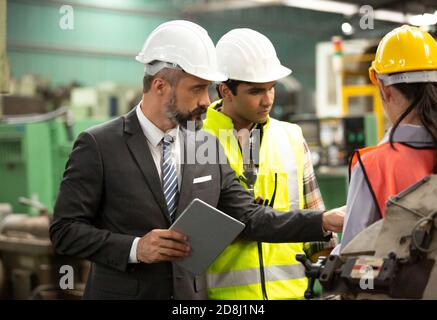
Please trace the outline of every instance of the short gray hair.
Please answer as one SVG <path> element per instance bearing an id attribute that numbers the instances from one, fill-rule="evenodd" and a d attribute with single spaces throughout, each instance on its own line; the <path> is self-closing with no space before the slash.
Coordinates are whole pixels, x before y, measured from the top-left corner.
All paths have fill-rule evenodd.
<path id="1" fill-rule="evenodd" d="M 169 82 L 172 87 L 175 87 L 177 84 L 183 77 L 186 73 L 182 70 L 180 69 L 164 68 L 159 71 L 153 75 L 150 75 L 146 73 L 143 78 L 143 93 L 146 93 L 150 91 L 152 84 L 154 79 L 159 78 L 161 78 L 168 82 Z"/>

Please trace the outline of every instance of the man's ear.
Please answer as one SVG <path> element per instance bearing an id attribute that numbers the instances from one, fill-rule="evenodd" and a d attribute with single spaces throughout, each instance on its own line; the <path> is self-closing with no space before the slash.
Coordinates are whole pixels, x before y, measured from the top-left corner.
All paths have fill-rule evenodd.
<path id="1" fill-rule="evenodd" d="M 224 100 L 225 99 L 230 99 L 232 102 L 232 99 L 233 95 L 231 91 L 227 85 L 223 83 L 220 83 L 219 85 L 219 89 L 220 93 Z"/>
<path id="2" fill-rule="evenodd" d="M 153 79 L 151 87 L 153 92 L 154 92 L 159 95 L 163 95 L 163 94 L 168 86 L 169 85 L 168 82 L 161 78 L 157 77 L 154 79 Z"/>

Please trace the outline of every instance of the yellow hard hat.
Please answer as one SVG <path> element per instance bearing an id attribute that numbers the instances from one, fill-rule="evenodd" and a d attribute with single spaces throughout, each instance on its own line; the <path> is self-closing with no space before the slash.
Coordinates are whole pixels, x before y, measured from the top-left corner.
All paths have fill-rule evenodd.
<path id="1" fill-rule="evenodd" d="M 377 84 L 377 75 L 385 75 L 395 73 L 415 73 L 411 80 L 408 75 L 398 76 L 397 79 L 390 79 L 390 84 L 405 82 L 423 82 L 434 81 L 435 71 L 430 78 L 429 73 L 422 71 L 433 70 L 437 70 L 437 42 L 429 33 L 425 32 L 418 28 L 406 25 L 404 25 L 393 30 L 383 37 L 378 47 L 375 58 L 369 69 L 369 76 L 372 83 Z"/>

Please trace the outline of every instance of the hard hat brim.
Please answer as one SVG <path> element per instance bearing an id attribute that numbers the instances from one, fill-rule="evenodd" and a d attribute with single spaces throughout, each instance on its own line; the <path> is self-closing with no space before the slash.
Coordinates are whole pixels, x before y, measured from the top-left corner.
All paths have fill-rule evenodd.
<path id="1" fill-rule="evenodd" d="M 281 65 L 278 65 L 278 66 L 274 68 L 269 72 L 257 77 L 232 77 L 233 80 L 246 81 L 246 82 L 257 83 L 264 83 L 276 81 L 286 77 L 292 73 L 292 70 L 288 68 Z"/>
<path id="2" fill-rule="evenodd" d="M 205 73 L 199 73 L 193 74 L 189 72 L 185 71 L 188 73 L 196 77 L 209 81 L 220 82 L 228 80 L 228 79 L 225 74 L 222 73 L 218 71 L 212 71 Z"/>
<path id="3" fill-rule="evenodd" d="M 198 72 L 192 73 L 187 70 L 183 70 L 187 73 L 197 77 L 205 80 L 210 81 L 220 82 L 225 81 L 228 79 L 225 74 L 219 71 Z M 149 63 L 151 59 L 144 59 L 141 55 L 137 55 L 135 59 L 137 61 L 144 64 Z M 166 61 L 169 62 L 173 62 L 171 61 Z"/>

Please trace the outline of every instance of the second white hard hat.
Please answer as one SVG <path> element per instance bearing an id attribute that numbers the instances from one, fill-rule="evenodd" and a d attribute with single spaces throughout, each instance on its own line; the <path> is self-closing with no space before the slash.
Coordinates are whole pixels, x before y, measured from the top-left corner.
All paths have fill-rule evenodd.
<path id="1" fill-rule="evenodd" d="M 178 66 L 188 73 L 203 79 L 211 81 L 223 81 L 227 79 L 225 75 L 218 70 L 216 51 L 213 43 L 205 29 L 198 25 L 189 21 L 181 20 L 174 20 L 159 25 L 147 38 L 142 49 L 136 57 L 137 61 L 146 64 L 146 73 L 148 66 L 152 69 L 157 69 L 152 65 L 157 61 L 169 63 L 168 66 Z"/>
<path id="2" fill-rule="evenodd" d="M 229 79 L 259 83 L 264 83 L 278 80 L 287 76 L 292 72 L 289 68 L 282 66 L 278 58 L 274 47 L 270 40 L 262 34 L 254 30 L 246 28 L 234 29 L 223 35 L 216 45 L 219 68 Z"/>

